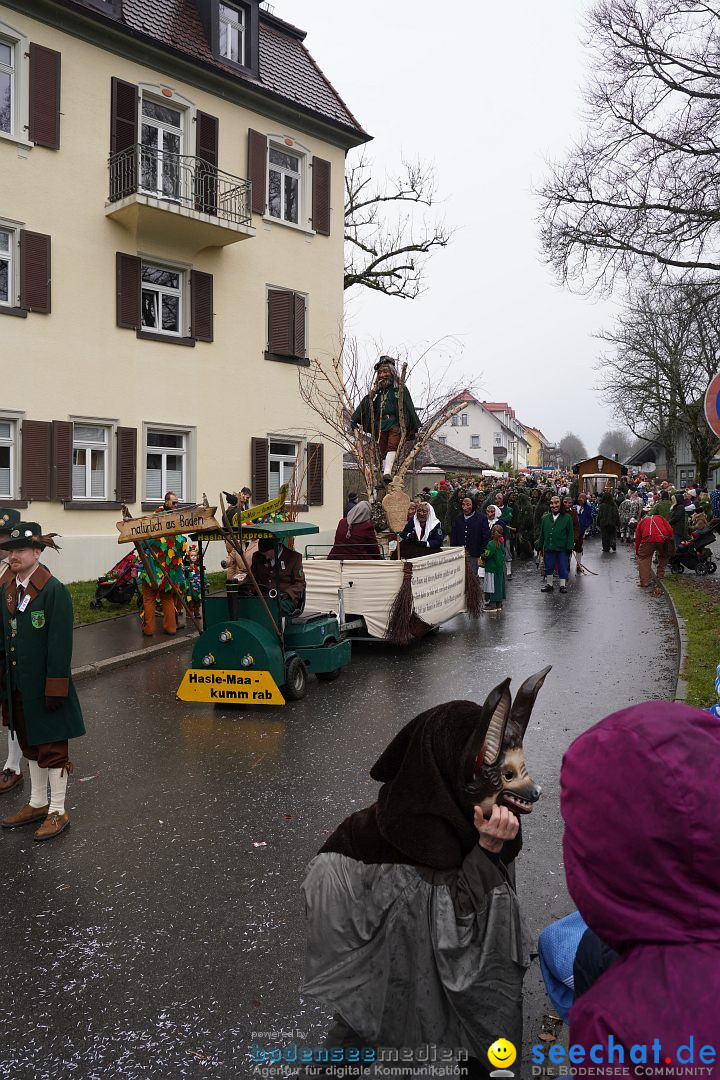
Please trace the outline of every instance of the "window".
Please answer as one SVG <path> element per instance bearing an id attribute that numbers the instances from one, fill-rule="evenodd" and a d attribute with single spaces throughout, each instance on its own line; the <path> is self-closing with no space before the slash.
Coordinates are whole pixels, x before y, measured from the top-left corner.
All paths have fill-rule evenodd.
<path id="1" fill-rule="evenodd" d="M 187 498 L 186 468 L 188 433 L 149 429 L 147 433 L 147 444 L 145 478 L 145 496 L 148 501 L 161 502 L 165 493 L 170 490 L 175 491 L 182 502 Z"/>
<path id="2" fill-rule="evenodd" d="M 108 429 L 102 426 L 74 423 L 73 429 L 72 474 L 72 499 L 105 499 L 107 495 L 108 435 Z"/>
<path id="3" fill-rule="evenodd" d="M 15 66 L 16 44 L 0 37 L 0 131 L 10 134 L 14 133 L 15 126 L 14 121 L 16 92 L 15 85 Z"/>
<path id="4" fill-rule="evenodd" d="M 182 325 L 182 295 L 183 273 L 177 270 L 143 264 L 141 271 L 141 324 L 143 329 L 163 334 L 180 336 Z"/>
<path id="5" fill-rule="evenodd" d="M 220 3 L 219 8 L 220 21 L 219 26 L 219 47 L 220 55 L 242 66 L 246 66 L 245 31 L 245 9 L 239 9 Z"/>
<path id="6" fill-rule="evenodd" d="M 268 212 L 270 216 L 297 225 L 300 220 L 300 202 L 302 194 L 302 156 L 270 143 L 268 157 Z"/>
<path id="7" fill-rule="evenodd" d="M 292 485 L 292 480 L 296 467 L 299 451 L 299 444 L 292 442 L 270 440 L 269 445 L 269 499 L 276 497 L 282 485 L 287 484 Z"/>
<path id="8" fill-rule="evenodd" d="M 183 136 L 183 111 L 155 101 L 152 98 L 142 95 L 140 183 L 143 190 L 166 198 L 179 198 L 181 194 L 180 156 L 182 152 Z"/>
<path id="9" fill-rule="evenodd" d="M 447 444 L 447 436 L 443 435 L 444 436 L 437 436 L 437 441 L 443 444 Z"/>
<path id="10" fill-rule="evenodd" d="M 461 416 L 461 426 L 468 426 L 468 414 L 466 413 L 462 413 Z"/>
<path id="11" fill-rule="evenodd" d="M 451 426 L 456 427 L 454 426 L 459 426 L 459 419 L 458 415 L 453 415 L 451 419 Z"/>
<path id="12" fill-rule="evenodd" d="M 471 448 L 480 448 L 480 435 L 471 435 Z"/>
<path id="13" fill-rule="evenodd" d="M 0 305 L 12 306 L 14 301 L 14 283 L 13 262 L 14 234 L 12 230 L 0 228 Z"/>
<path id="14" fill-rule="evenodd" d="M 305 295 L 284 290 L 269 288 L 267 301 L 268 317 L 267 337 L 268 347 L 266 358 L 271 359 L 286 358 L 294 362 L 309 365 L 306 359 L 307 347 L 307 326 L 308 304 Z"/>
<path id="15" fill-rule="evenodd" d="M 0 497 L 10 498 L 14 497 L 15 454 L 16 444 L 16 426 L 14 421 L 0 418 Z"/>

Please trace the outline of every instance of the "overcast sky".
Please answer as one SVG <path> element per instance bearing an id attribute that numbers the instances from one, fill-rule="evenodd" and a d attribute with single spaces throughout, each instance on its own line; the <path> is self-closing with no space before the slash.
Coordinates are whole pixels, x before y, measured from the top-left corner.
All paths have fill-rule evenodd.
<path id="1" fill-rule="evenodd" d="M 535 190 L 545 175 L 545 161 L 562 156 L 581 127 L 582 89 L 588 68 L 582 21 L 588 0 L 521 1 L 494 4 L 472 0 L 441 4 L 427 0 L 364 0 L 359 5 L 336 0 L 273 0 L 273 12 L 307 31 L 306 45 L 365 129 L 375 138 L 369 148 L 378 171 L 392 171 L 402 157 L 420 157 L 434 163 L 446 223 L 457 230 L 451 246 L 432 257 L 425 294 L 413 303 L 352 290 L 347 312 L 349 331 L 368 343 L 379 338 L 389 353 L 404 347 L 415 353 L 425 344 L 450 335 L 458 344 L 445 346 L 444 355 L 457 355 L 456 371 L 480 381 L 481 399 L 509 401 L 521 422 L 541 428 L 553 441 L 572 429 L 593 453 L 603 432 L 617 424 L 594 387 L 598 377 L 593 370 L 599 347 L 592 334 L 610 321 L 612 306 L 606 301 L 574 295 L 558 285 L 540 258 Z"/>

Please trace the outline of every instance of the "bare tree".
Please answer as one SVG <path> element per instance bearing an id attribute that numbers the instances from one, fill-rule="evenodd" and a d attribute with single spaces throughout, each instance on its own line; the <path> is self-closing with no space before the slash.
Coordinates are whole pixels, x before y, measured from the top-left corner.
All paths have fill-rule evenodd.
<path id="1" fill-rule="evenodd" d="M 357 285 L 401 299 L 415 299 L 423 290 L 423 280 L 427 261 L 436 249 L 446 247 L 453 235 L 443 222 L 420 215 L 419 209 L 433 207 L 438 203 L 434 170 L 424 163 L 403 161 L 400 175 L 380 180 L 376 179 L 370 160 L 363 150 L 357 159 L 347 167 L 345 179 L 345 265 L 344 286 L 347 290 Z"/>
<path id="2" fill-rule="evenodd" d="M 365 433 L 360 427 L 351 428 L 350 417 L 361 399 L 371 391 L 375 374 L 372 363 L 364 361 L 355 339 L 346 339 L 341 354 L 327 365 L 313 359 L 310 366 L 299 370 L 299 386 L 302 399 L 318 418 L 320 432 L 344 452 L 351 455 L 363 477 L 368 492 L 373 499 L 376 489 L 382 488 L 382 465 L 378 449 L 378 432 Z M 401 409 L 401 441 L 391 475 L 404 477 L 421 451 L 448 419 L 466 407 L 466 403 L 456 400 L 462 390 L 475 391 L 475 384 L 468 388 L 467 382 L 452 382 L 453 360 L 439 368 L 432 361 L 440 343 L 436 342 L 413 359 L 407 359 L 399 365 L 400 379 L 398 398 L 402 402 L 404 386 L 412 381 L 414 404 L 423 426 L 415 439 L 408 438 L 402 427 L 404 414 Z"/>
<path id="3" fill-rule="evenodd" d="M 572 432 L 568 432 L 558 443 L 558 451 L 563 461 L 566 468 L 588 457 L 587 450 L 582 440 Z"/>
<path id="4" fill-rule="evenodd" d="M 720 209 L 717 180 L 720 169 L 720 11 L 706 0 L 599 0 L 589 15 L 589 40 L 594 59 L 594 76 L 587 92 L 588 120 L 586 131 L 565 162 L 552 167 L 550 178 L 540 193 L 542 209 L 542 242 L 545 255 L 563 281 L 573 280 L 591 289 L 642 267 L 667 278 L 698 281 L 712 279 L 720 268 Z"/>
<path id="5" fill-rule="evenodd" d="M 620 429 L 613 429 L 606 432 L 599 441 L 598 448 L 598 453 L 608 457 L 616 457 L 618 461 L 625 462 L 630 455 L 632 443 L 631 432 Z"/>
<path id="6" fill-rule="evenodd" d="M 596 366 L 601 375 L 601 387 L 607 394 L 617 415 L 636 436 L 659 443 L 665 450 L 669 476 L 675 472 L 677 442 L 681 434 L 687 438 L 700 482 L 706 482 L 709 464 L 718 448 L 718 440 L 706 423 L 703 412 L 704 396 L 710 381 L 720 366 L 720 299 L 714 289 L 692 286 L 670 288 L 651 283 L 631 295 L 613 329 L 598 336 L 611 347 Z"/>

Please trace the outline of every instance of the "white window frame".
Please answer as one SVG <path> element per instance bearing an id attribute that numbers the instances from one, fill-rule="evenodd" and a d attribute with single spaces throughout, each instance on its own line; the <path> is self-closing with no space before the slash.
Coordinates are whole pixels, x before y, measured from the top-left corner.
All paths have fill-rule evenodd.
<path id="1" fill-rule="evenodd" d="M 152 502 L 159 503 L 168 490 L 176 490 L 176 486 L 170 485 L 167 475 L 166 455 L 182 456 L 182 491 L 176 491 L 180 502 L 191 502 L 194 496 L 194 445 L 195 429 L 189 426 L 173 425 L 146 422 L 143 427 L 142 491 L 143 495 L 142 501 L 146 503 Z M 161 467 L 161 491 L 159 499 L 149 496 L 147 488 L 147 457 L 149 453 L 160 454 L 164 457 Z M 152 432 L 184 436 L 183 448 L 161 447 L 149 442 Z"/>
<path id="2" fill-rule="evenodd" d="M 459 425 L 459 419 L 458 414 L 456 414 L 451 417 L 451 426 L 454 427 L 458 427 Z"/>
<path id="3" fill-rule="evenodd" d="M 312 156 L 310 150 L 289 135 L 277 134 L 270 134 L 267 138 L 266 183 L 266 212 L 263 220 L 314 235 L 314 231 L 310 226 L 311 217 L 310 164 Z M 281 216 L 275 216 L 270 213 L 270 174 L 271 168 L 282 172 L 282 166 L 271 165 L 270 154 L 272 149 L 297 157 L 299 161 L 298 180 L 299 185 L 298 204 L 298 222 L 293 222 Z M 281 210 L 284 210 L 284 185 L 281 197 Z"/>
<path id="4" fill-rule="evenodd" d="M 447 444 L 447 436 L 445 435 L 438 435 L 437 437 L 437 441 L 443 444 Z"/>
<path id="5" fill-rule="evenodd" d="M 188 283 L 189 277 L 187 268 L 179 266 L 149 257 L 141 256 L 141 317 L 140 333 L 157 334 L 171 338 L 185 337 L 189 336 L 188 318 L 186 312 L 190 306 L 188 302 Z M 179 296 L 178 317 L 178 330 L 168 330 L 159 326 L 153 327 L 145 326 L 142 321 L 143 306 L 142 299 L 142 294 L 145 289 L 157 292 L 159 296 L 166 295 Z M 142 276 L 145 267 L 178 274 L 180 287 L 176 290 L 168 286 L 156 285 L 150 282 L 144 282 Z M 161 299 L 158 309 L 160 316 L 162 312 Z"/>
<path id="6" fill-rule="evenodd" d="M 17 473 L 18 463 L 20 459 L 19 448 L 20 421 L 23 414 L 18 413 L 2 412 L 0 416 L 0 424 L 10 423 L 10 436 L 6 439 L 0 435 L 0 447 L 9 447 L 9 493 L 0 493 L 0 501 L 18 499 L 18 478 Z"/>
<path id="7" fill-rule="evenodd" d="M 462 412 L 460 422 L 461 426 L 465 427 L 469 425 L 469 420 L 467 412 Z"/>
<path id="8" fill-rule="evenodd" d="M 470 442 L 471 448 L 475 448 L 480 449 L 481 445 L 480 435 L 471 435 Z"/>
<path id="9" fill-rule="evenodd" d="M 300 436 L 281 433 L 272 433 L 267 435 L 268 451 L 268 490 L 269 498 L 274 497 L 270 489 L 270 464 L 272 460 L 288 462 L 290 459 L 285 455 L 271 454 L 271 443 L 288 443 L 295 446 L 297 452 L 294 461 L 300 463 L 299 467 L 301 472 L 300 479 L 301 485 L 300 489 L 294 493 L 295 503 L 302 505 L 307 503 L 307 440 Z M 282 469 L 280 475 L 280 486 L 282 486 Z"/>
<path id="10" fill-rule="evenodd" d="M 181 158 L 195 153 L 194 141 L 191 149 L 191 140 L 190 136 L 197 112 L 194 102 L 170 87 L 156 84 L 140 83 L 138 87 L 138 107 L 137 134 L 138 142 L 142 147 L 142 127 L 144 120 L 150 120 L 143 113 L 143 101 L 148 100 L 154 103 L 180 112 L 180 147 L 179 154 Z M 177 200 L 173 195 L 162 193 L 160 182 L 155 190 L 142 186 L 141 154 L 139 152 L 137 164 L 137 179 L 138 189 L 141 193 L 170 202 L 193 200 L 194 194 L 192 187 L 192 170 L 180 170 L 179 179 L 179 195 Z M 165 125 L 160 121 L 151 121 L 163 130 L 170 125 Z M 188 190 L 183 190 L 183 182 L 188 186 Z M 158 170 L 158 181 L 161 174 L 159 163 Z"/>
<path id="11" fill-rule="evenodd" d="M 0 218 L 0 231 L 10 233 L 9 252 L 0 252 L 0 260 L 9 262 L 8 295 L 8 301 L 0 300 L 0 306 L 13 308 L 19 306 L 19 269 L 18 246 L 19 232 L 22 227 L 21 223 Z"/>
<path id="12" fill-rule="evenodd" d="M 29 116 L 29 42 L 26 36 L 7 24 L 0 22 L 0 40 L 11 47 L 13 59 L 12 68 L 11 113 L 11 132 L 0 131 L 0 139 L 10 141 L 32 149 L 33 145 L 27 137 Z"/>
<path id="13" fill-rule="evenodd" d="M 229 47 L 231 40 L 231 31 L 237 31 L 239 46 L 239 55 L 237 59 L 228 52 L 223 52 L 220 43 L 220 34 L 218 34 L 218 55 L 242 67 L 247 67 L 246 57 L 247 51 L 247 13 L 244 7 L 238 4 L 226 3 L 221 0 L 218 5 L 219 21 L 220 27 L 224 24 L 227 28 L 226 43 Z M 234 20 L 227 17 L 223 12 L 223 8 L 233 12 L 237 16 Z"/>
<path id="14" fill-rule="evenodd" d="M 71 420 L 73 424 L 73 439 L 71 473 L 71 502 L 105 502 L 110 500 L 110 467 L 115 423 L 112 421 L 81 417 L 76 417 Z M 91 451 L 99 449 L 104 449 L 104 464 L 103 493 L 99 495 L 87 494 L 91 488 L 91 475 L 90 471 Z M 86 450 L 85 479 L 85 495 L 76 495 L 74 489 L 74 457 L 76 448 Z M 100 428 L 105 432 L 105 443 L 76 439 L 75 426 L 95 427 Z"/>

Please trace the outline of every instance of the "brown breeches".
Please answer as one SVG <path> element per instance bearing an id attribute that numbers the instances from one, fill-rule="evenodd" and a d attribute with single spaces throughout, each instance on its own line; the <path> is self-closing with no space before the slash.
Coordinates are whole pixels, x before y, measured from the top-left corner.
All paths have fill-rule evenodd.
<path id="1" fill-rule="evenodd" d="M 645 587 L 651 583 L 652 569 L 651 565 L 653 554 L 658 552 L 657 578 L 662 580 L 670 557 L 674 551 L 674 545 L 672 541 L 656 542 L 650 542 L 646 541 L 639 544 L 637 555 L 637 560 L 640 584 Z"/>
<path id="2" fill-rule="evenodd" d="M 379 451 L 382 459 L 388 452 L 397 450 L 400 444 L 401 436 L 401 432 L 400 428 L 394 428 L 380 433 L 379 444 Z"/>
<path id="3" fill-rule="evenodd" d="M 14 691 L 12 702 L 14 731 L 23 754 L 29 761 L 35 761 L 41 768 L 62 768 L 68 764 L 68 740 L 40 744 L 32 746 L 28 744 L 22 697 L 18 691 Z M 7 705 L 2 705 L 3 725 L 8 726 L 9 718 Z"/>

